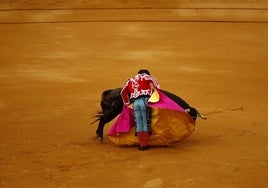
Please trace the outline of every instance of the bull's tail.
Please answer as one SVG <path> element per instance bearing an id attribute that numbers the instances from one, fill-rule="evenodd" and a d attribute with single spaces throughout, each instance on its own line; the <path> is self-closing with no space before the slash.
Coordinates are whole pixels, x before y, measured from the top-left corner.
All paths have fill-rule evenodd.
<path id="1" fill-rule="evenodd" d="M 206 117 L 197 110 L 196 109 L 197 113 L 198 117 L 199 117 L 205 120 L 208 118 Z"/>
<path id="2" fill-rule="evenodd" d="M 99 111 L 94 115 L 93 115 L 92 119 L 93 118 L 95 119 L 89 124 L 91 125 L 95 123 L 100 120 L 100 118 L 103 116 L 103 112 Z"/>

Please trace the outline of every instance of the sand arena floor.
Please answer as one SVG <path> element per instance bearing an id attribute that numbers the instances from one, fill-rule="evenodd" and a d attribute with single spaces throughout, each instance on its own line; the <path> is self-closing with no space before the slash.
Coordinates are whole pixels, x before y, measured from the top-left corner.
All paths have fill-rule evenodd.
<path id="1" fill-rule="evenodd" d="M 164 187 L 268 187 L 268 128 L 267 124 L 268 100 L 268 23 L 166 22 L 66 22 L 51 23 L 0 24 L 0 182 L 0 187 L 145 187 L 149 188 Z M 198 119 L 195 133 L 190 138 L 171 147 L 154 147 L 145 152 L 140 152 L 134 147 L 119 147 L 110 142 L 105 135 L 104 143 L 99 143 L 95 136 L 96 125 L 90 126 L 91 117 L 98 109 L 101 92 L 109 88 L 121 87 L 127 78 L 135 74 L 139 68 L 147 68 L 158 80 L 162 88 L 176 93 L 207 116 L 207 120 Z M 112 122 L 105 127 L 106 134 Z"/>

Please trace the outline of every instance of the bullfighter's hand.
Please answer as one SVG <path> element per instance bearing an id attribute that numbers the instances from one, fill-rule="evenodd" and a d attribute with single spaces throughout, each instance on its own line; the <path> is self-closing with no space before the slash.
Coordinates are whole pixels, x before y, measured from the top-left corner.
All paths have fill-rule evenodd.
<path id="1" fill-rule="evenodd" d="M 131 104 L 128 104 L 128 107 L 133 109 L 133 103 L 129 103 Z"/>

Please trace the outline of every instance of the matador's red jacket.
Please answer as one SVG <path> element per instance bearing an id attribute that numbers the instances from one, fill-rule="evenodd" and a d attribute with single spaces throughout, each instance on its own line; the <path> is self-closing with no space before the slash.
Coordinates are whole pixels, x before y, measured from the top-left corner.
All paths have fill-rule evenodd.
<path id="1" fill-rule="evenodd" d="M 150 85 L 151 82 L 155 88 L 160 89 L 160 87 L 156 79 L 144 73 L 142 74 L 138 74 L 134 77 L 127 80 L 126 84 L 121 91 L 121 94 L 124 104 L 128 104 L 130 103 L 130 99 L 134 99 L 139 97 L 142 96 L 150 96 L 152 93 L 152 89 Z"/>

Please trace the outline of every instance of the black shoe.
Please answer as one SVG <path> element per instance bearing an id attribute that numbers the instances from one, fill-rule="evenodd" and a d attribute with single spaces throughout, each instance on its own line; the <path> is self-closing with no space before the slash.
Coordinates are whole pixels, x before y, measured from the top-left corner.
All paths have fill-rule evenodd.
<path id="1" fill-rule="evenodd" d="M 150 149 L 149 148 L 149 146 L 140 146 L 139 145 L 138 150 L 142 151 Z"/>
<path id="2" fill-rule="evenodd" d="M 149 146 L 143 146 L 143 147 L 144 150 L 148 150 L 149 148 Z"/>
<path id="3" fill-rule="evenodd" d="M 143 151 L 144 149 L 144 147 L 143 146 L 139 146 L 138 149 L 138 150 Z"/>

